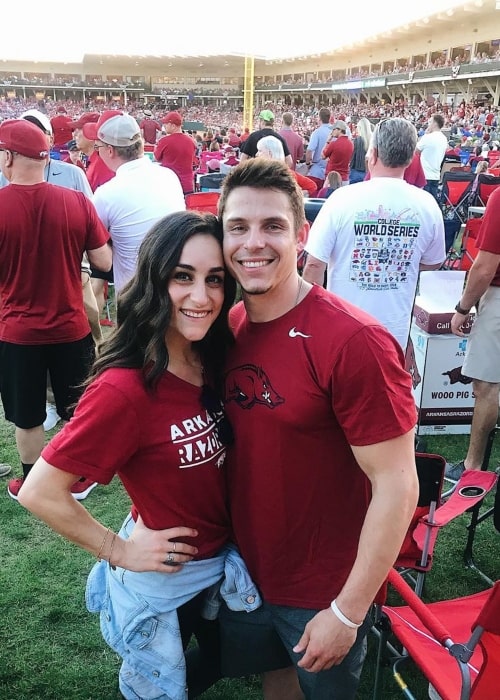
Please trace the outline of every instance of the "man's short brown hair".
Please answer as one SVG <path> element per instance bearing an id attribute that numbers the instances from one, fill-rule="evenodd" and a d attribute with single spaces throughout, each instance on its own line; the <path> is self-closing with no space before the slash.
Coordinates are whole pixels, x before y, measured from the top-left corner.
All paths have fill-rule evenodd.
<path id="1" fill-rule="evenodd" d="M 253 158 L 242 163 L 231 170 L 224 180 L 218 205 L 218 215 L 222 222 L 228 198 L 232 191 L 240 187 L 251 187 L 255 189 L 266 190 L 270 189 L 275 191 L 282 192 L 288 196 L 294 218 L 296 235 L 305 223 L 305 216 L 303 194 L 290 170 L 286 164 L 276 160 Z"/>

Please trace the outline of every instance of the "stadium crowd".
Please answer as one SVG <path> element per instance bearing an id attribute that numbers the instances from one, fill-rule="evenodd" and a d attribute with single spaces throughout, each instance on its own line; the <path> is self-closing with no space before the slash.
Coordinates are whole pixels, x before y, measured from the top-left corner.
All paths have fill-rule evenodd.
<path id="1" fill-rule="evenodd" d="M 330 106 L 332 122 L 336 119 L 355 122 L 364 117 L 375 122 L 386 117 L 402 117 L 409 120 L 420 130 L 425 127 L 430 116 L 435 113 L 443 114 L 444 129 L 459 141 L 476 141 L 488 134 L 484 141 L 497 141 L 496 129 L 500 108 L 462 102 L 456 105 L 435 103 L 431 106 L 424 101 L 411 105 L 402 100 L 393 104 L 379 102 L 375 104 L 344 102 Z M 151 110 L 155 118 L 160 119 L 168 111 L 166 107 L 140 101 L 129 100 L 125 106 L 116 101 L 88 100 L 84 102 L 76 100 L 38 100 L 34 98 L 0 99 L 0 120 L 16 118 L 29 109 L 38 109 L 53 118 L 59 108 L 64 108 L 68 116 L 76 118 L 84 112 L 95 111 L 100 112 L 115 108 L 123 109 L 139 120 L 143 118 L 145 108 Z M 201 122 L 207 130 L 234 128 L 240 135 L 244 128 L 242 112 L 229 105 L 222 106 L 195 105 L 178 109 L 185 122 Z M 307 141 L 313 131 L 319 124 L 319 110 L 322 105 L 311 105 L 293 106 L 282 102 L 268 103 L 257 108 L 256 118 L 262 107 L 272 110 L 275 116 L 275 126 L 280 126 L 284 112 L 292 113 L 294 118 L 294 129 Z"/>

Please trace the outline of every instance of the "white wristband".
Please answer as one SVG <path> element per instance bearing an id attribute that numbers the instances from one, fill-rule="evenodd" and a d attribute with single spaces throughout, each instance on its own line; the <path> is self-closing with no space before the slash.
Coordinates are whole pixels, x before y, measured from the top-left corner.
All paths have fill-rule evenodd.
<path id="1" fill-rule="evenodd" d="M 336 603 L 336 600 L 333 600 L 330 606 L 332 611 L 337 618 L 345 625 L 349 628 L 353 629 L 357 629 L 364 623 L 354 623 L 341 612 Z"/>

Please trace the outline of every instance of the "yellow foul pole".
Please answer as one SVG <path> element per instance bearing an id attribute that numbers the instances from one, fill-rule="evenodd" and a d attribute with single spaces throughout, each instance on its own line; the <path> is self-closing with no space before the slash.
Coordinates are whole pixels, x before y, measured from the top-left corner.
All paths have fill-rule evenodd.
<path id="1" fill-rule="evenodd" d="M 244 86 L 243 91 L 244 97 L 243 120 L 243 125 L 251 131 L 253 130 L 253 108 L 254 86 L 254 57 L 246 56 L 244 66 Z"/>

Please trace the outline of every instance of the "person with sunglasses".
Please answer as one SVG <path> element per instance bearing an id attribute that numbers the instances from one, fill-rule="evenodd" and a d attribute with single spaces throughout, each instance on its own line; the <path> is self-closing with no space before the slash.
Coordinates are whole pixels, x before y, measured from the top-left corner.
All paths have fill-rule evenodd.
<path id="1" fill-rule="evenodd" d="M 228 312 L 235 298 L 235 282 L 225 269 L 222 254 L 222 234 L 215 215 L 191 211 L 174 213 L 160 220 L 147 234 L 139 250 L 137 272 L 118 298 L 118 326 L 103 344 L 73 418 L 44 450 L 20 493 L 20 502 L 55 530 L 98 558 L 87 583 L 87 608 L 100 612 L 103 637 L 124 659 L 119 678 L 121 692 L 125 698 L 185 698 L 186 678 L 183 652 L 193 632 L 199 644 L 191 653 L 187 683 L 192 698 L 219 678 L 218 623 L 200 617 L 204 591 L 222 579 L 226 555 L 223 550 L 231 535 L 225 484 L 225 447 L 233 438 L 220 398 L 225 355 L 233 340 L 228 324 Z M 117 474 L 134 504 L 119 533 L 114 533 L 71 497 L 71 486 L 81 475 L 105 485 Z M 170 634 L 179 622 L 180 634 Z M 256 596 L 244 604 L 258 604 Z"/>

